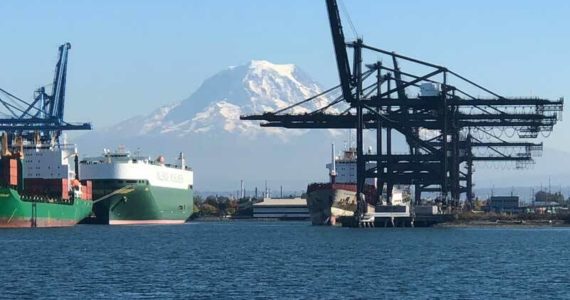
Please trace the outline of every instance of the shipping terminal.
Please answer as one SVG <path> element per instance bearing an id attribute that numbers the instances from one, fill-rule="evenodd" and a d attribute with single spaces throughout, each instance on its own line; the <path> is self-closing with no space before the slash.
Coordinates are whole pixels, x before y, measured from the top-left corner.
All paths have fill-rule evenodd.
<path id="1" fill-rule="evenodd" d="M 263 121 L 260 126 L 296 129 L 347 129 L 356 131 L 356 146 L 347 148 L 339 157 L 334 151 L 329 169 L 330 181 L 325 183 L 312 183 L 307 188 L 307 203 L 313 224 L 358 227 L 405 224 L 413 226 L 422 220 L 428 225 L 454 218 L 464 202 L 468 208 L 474 205 L 473 185 L 474 164 L 478 162 L 509 162 L 522 169 L 532 164 L 543 148 L 543 143 L 534 141 L 541 135 L 547 136 L 561 119 L 564 98 L 554 100 L 536 97 L 505 97 L 443 66 L 369 45 L 359 38 L 354 41 L 346 42 L 336 0 L 325 0 L 340 84 L 319 94 L 278 110 L 255 115 L 239 116 L 243 120 Z M 37 89 L 31 102 L 27 102 L 0 87 L 0 103 L 6 110 L 0 119 L 0 131 L 4 132 L 2 140 L 0 191 L 0 220 L 0 227 L 48 227 L 73 225 L 90 215 L 93 207 L 97 222 L 107 224 L 182 223 L 193 213 L 193 170 L 187 167 L 182 152 L 177 164 L 168 164 L 162 156 L 155 159 L 121 150 L 117 152 L 104 151 L 103 156 L 79 159 L 78 147 L 67 143 L 61 134 L 65 130 L 91 130 L 91 123 L 72 123 L 64 121 L 65 91 L 70 43 L 60 45 L 51 92 L 45 86 Z M 294 109 L 320 97 L 329 97 L 333 101 L 315 110 L 301 114 Z M 438 204 L 424 203 L 422 196 L 437 194 Z M 405 141 L 405 151 L 396 148 L 394 141 L 397 137 Z M 372 145 L 365 145 L 365 134 L 373 139 Z M 375 61 L 364 62 L 368 57 L 375 57 Z M 403 195 L 413 200 L 403 202 Z M 514 134 L 502 134 L 508 130 Z"/>
<path id="2" fill-rule="evenodd" d="M 534 157 L 542 151 L 543 143 L 531 142 L 543 134 L 547 136 L 561 119 L 564 99 L 553 100 L 535 97 L 505 97 L 443 66 L 368 45 L 361 38 L 346 42 L 337 0 L 326 0 L 326 5 L 340 83 L 335 87 L 276 111 L 240 116 L 241 120 L 262 121 L 260 126 L 294 129 L 347 129 L 356 131 L 356 146 L 353 152 L 355 172 L 354 183 L 335 182 L 334 175 L 329 183 L 309 185 L 307 192 L 311 195 L 308 204 L 313 207 L 313 223 L 333 223 L 338 221 L 334 211 L 344 214 L 349 211 L 344 223 L 354 227 L 369 227 L 378 225 L 375 219 L 398 218 L 408 213 L 408 208 L 402 208 L 396 197 L 398 185 L 413 187 L 413 206 L 422 207 L 422 195 L 438 193 L 443 213 L 452 216 L 460 210 L 462 198 L 468 207 L 473 207 L 473 167 L 476 162 L 510 162 L 520 169 L 531 165 Z M 333 99 L 328 105 L 300 114 L 294 110 L 322 97 Z M 405 151 L 398 150 L 394 142 L 395 137 L 405 140 Z M 370 151 L 365 151 L 365 135 L 371 140 Z M 342 200 L 348 198 L 346 209 L 338 210 Z M 426 211 L 429 215 L 434 211 L 428 207 Z M 506 136 L 505 129 L 514 133 Z M 375 61 L 364 61 L 373 56 Z M 349 49 L 353 54 L 349 59 Z"/>

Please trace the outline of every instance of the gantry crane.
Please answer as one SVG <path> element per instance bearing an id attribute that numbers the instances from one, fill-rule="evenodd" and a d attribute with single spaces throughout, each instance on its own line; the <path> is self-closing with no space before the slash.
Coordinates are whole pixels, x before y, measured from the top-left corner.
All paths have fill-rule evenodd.
<path id="1" fill-rule="evenodd" d="M 339 128 L 356 129 L 357 173 L 357 218 L 361 218 L 367 207 L 365 203 L 390 205 L 393 185 L 411 185 L 415 187 L 415 198 L 418 202 L 424 192 L 439 192 L 442 200 L 448 207 L 457 207 L 462 193 L 469 204 L 473 198 L 473 163 L 480 161 L 503 162 L 514 162 L 518 168 L 533 163 L 533 156 L 542 150 L 542 143 L 528 142 L 542 134 L 548 134 L 561 117 L 564 99 L 552 100 L 532 97 L 514 98 L 504 97 L 445 67 L 367 45 L 360 39 L 349 43 L 345 42 L 338 6 L 335 0 L 326 0 L 326 4 L 333 41 L 340 84 L 336 87 L 275 112 L 267 112 L 257 115 L 241 116 L 242 120 L 260 120 L 263 127 L 305 128 Z M 342 89 L 339 97 L 332 97 L 329 105 L 305 114 L 287 113 L 294 107 L 324 96 L 332 95 L 338 88 Z M 377 178 L 378 196 L 374 199 L 363 199 L 364 183 L 367 178 Z M 375 131 L 376 153 L 364 153 L 363 135 L 364 131 Z M 393 134 L 403 135 L 408 146 L 408 153 L 394 153 Z M 363 50 L 387 59 L 388 65 L 380 61 L 364 65 L 363 60 Z M 415 70 L 425 70 L 421 73 L 404 72 L 401 61 Z M 354 60 L 350 66 L 347 48 L 352 50 Z M 331 107 L 341 107 L 340 113 L 333 111 Z M 420 91 L 413 97 L 410 91 Z M 486 153 L 481 154 L 479 149 L 485 149 Z M 474 92 L 485 97 L 473 96 Z"/>

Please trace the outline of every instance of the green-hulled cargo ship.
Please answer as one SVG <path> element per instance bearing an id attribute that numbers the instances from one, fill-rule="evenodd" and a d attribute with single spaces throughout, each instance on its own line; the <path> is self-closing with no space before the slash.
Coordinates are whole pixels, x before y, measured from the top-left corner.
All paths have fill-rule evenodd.
<path id="1" fill-rule="evenodd" d="M 20 195 L 17 190 L 10 188 L 0 188 L 0 227 L 8 228 L 19 227 L 55 227 L 72 226 L 90 215 L 92 208 L 92 201 L 83 199 L 80 197 L 66 200 L 60 199 L 41 199 L 39 196 L 35 197 L 25 197 Z"/>
<path id="2" fill-rule="evenodd" d="M 140 224 L 172 224 L 183 223 L 189 218 L 193 211 L 193 171 L 185 165 L 183 154 L 180 155 L 178 165 L 165 164 L 163 156 L 153 160 L 148 157 L 137 155 L 132 155 L 127 151 L 121 149 L 115 152 L 106 151 L 99 157 L 83 159 L 80 163 L 81 175 L 93 182 L 93 197 L 104 199 L 94 204 L 95 223 L 115 225 Z"/>
<path id="3" fill-rule="evenodd" d="M 75 124 L 63 121 L 67 72 L 67 62 L 71 46 L 69 42 L 59 46 L 59 54 L 50 95 L 44 86 L 34 91 L 34 102 L 28 103 L 3 90 L 4 94 L 10 99 L 19 101 L 13 103 L 5 99 L 1 101 L 7 110 L 3 112 L 3 129 L 0 165 L 0 227 L 49 227 L 74 225 L 91 213 L 92 203 L 90 182 L 79 182 L 77 152 L 74 145 L 67 145 L 65 139 L 61 144 L 59 139 L 63 130 L 84 130 L 92 128 L 89 123 Z"/>
<path id="4" fill-rule="evenodd" d="M 8 145 L 7 137 L 4 133 L 2 137 L 2 152 L 0 162 L 0 228 L 27 227 L 53 227 L 72 226 L 90 215 L 92 210 L 91 191 L 91 183 L 87 181 L 79 182 L 76 170 L 72 165 L 77 162 L 69 158 L 78 156 L 74 146 L 37 144 L 24 146 L 22 140 L 18 140 L 18 146 L 11 152 Z"/>

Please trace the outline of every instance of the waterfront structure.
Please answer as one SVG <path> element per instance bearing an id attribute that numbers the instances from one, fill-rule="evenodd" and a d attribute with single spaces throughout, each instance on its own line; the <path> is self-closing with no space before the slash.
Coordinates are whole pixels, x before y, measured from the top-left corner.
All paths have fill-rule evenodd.
<path id="1" fill-rule="evenodd" d="M 491 212 L 502 213 L 508 212 L 509 213 L 517 213 L 521 210 L 519 206 L 520 201 L 518 196 L 491 196 L 488 201 L 488 205 L 487 209 Z"/>
<path id="2" fill-rule="evenodd" d="M 253 217 L 255 218 L 289 220 L 305 220 L 309 219 L 309 213 L 306 200 L 301 198 L 283 198 L 279 199 L 273 198 L 264 198 L 263 201 L 253 204 Z"/>
<path id="3" fill-rule="evenodd" d="M 553 214 L 557 213 L 561 211 L 568 211 L 568 209 L 567 208 L 563 208 L 561 204 L 557 202 L 551 201 L 534 201 L 534 202 L 526 206 L 520 208 L 525 212 L 527 213 L 546 214 Z"/>

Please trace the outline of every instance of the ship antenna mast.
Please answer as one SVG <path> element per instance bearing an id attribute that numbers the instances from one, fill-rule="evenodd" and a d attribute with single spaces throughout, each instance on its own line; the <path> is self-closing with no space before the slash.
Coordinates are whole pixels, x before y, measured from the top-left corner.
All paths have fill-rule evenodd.
<path id="1" fill-rule="evenodd" d="M 183 152 L 180 152 L 179 156 L 180 164 L 180 168 L 184 170 L 186 167 L 185 159 L 184 156 Z"/>
<path id="2" fill-rule="evenodd" d="M 330 178 L 330 182 L 333 184 L 335 183 L 337 174 L 336 169 L 335 151 L 335 147 L 334 143 L 332 143 L 331 156 Z"/>

